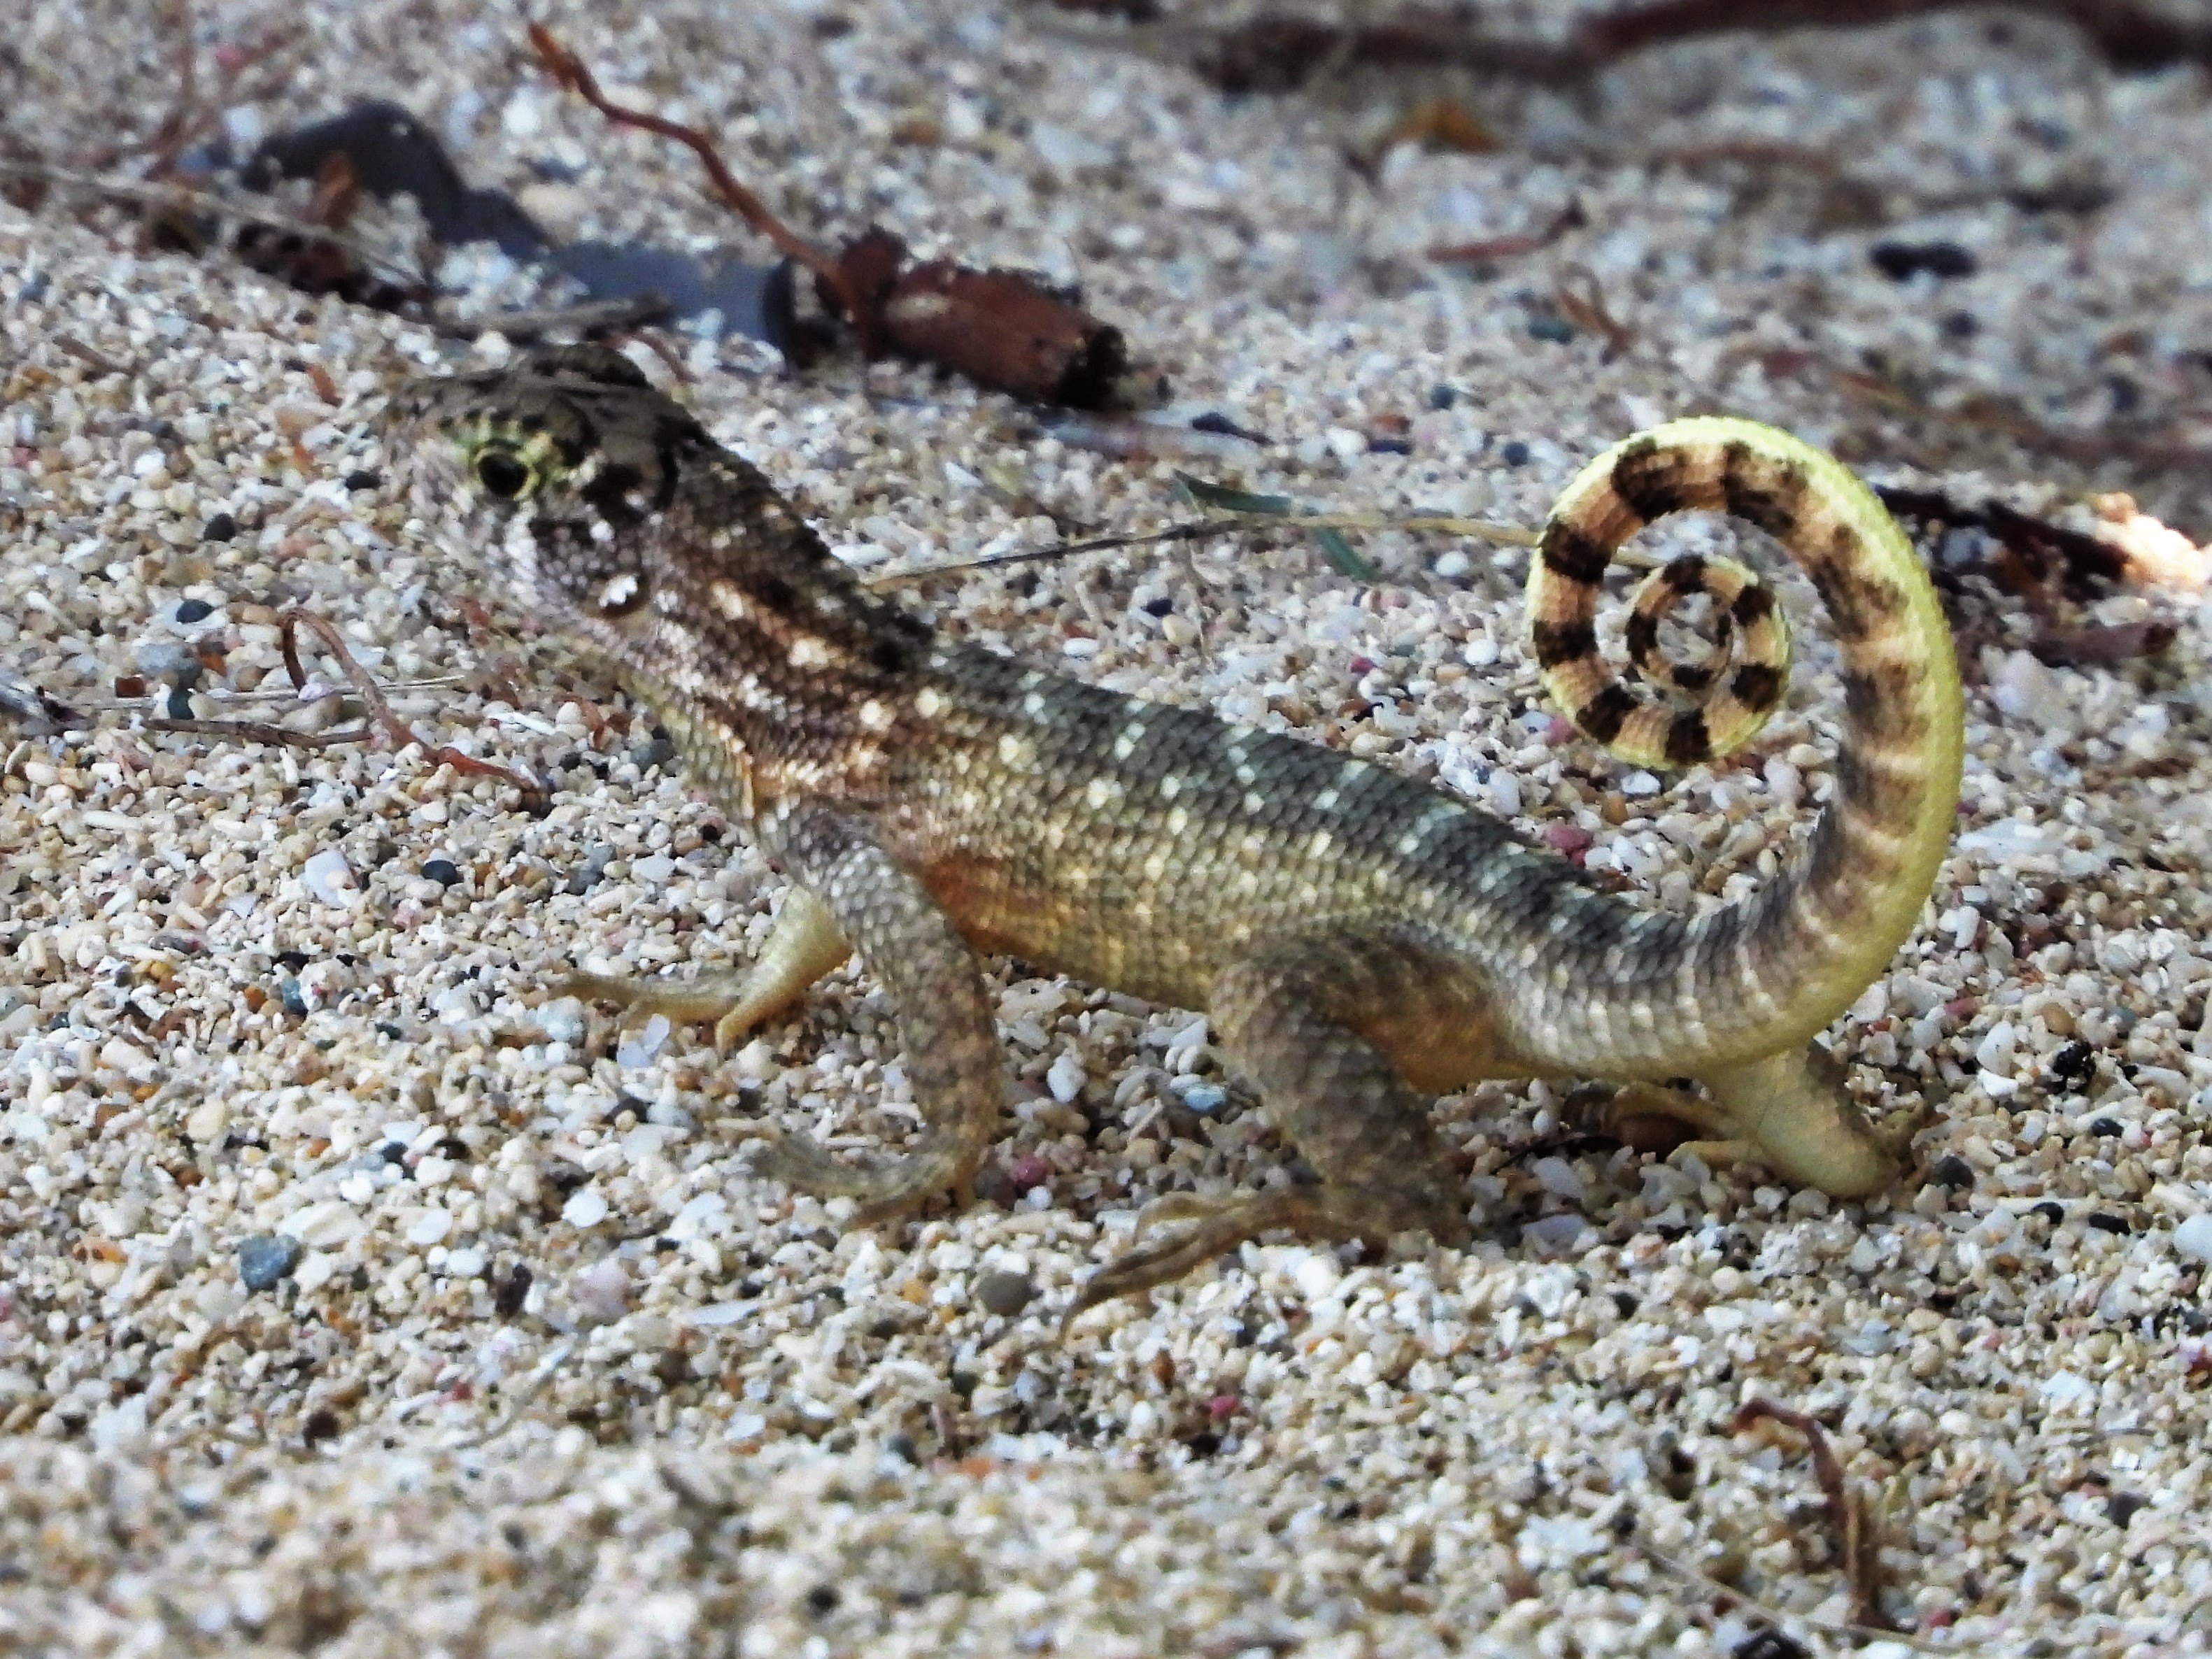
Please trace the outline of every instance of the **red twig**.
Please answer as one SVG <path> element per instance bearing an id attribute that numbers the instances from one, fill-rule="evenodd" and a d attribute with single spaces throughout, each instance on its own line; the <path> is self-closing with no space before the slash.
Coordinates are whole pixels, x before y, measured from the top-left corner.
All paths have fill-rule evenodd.
<path id="1" fill-rule="evenodd" d="M 544 66 L 564 88 L 575 92 L 600 113 L 617 124 L 639 128 L 681 143 L 694 151 L 723 200 L 787 256 L 809 269 L 838 298 L 861 331 L 864 352 L 869 348 L 869 313 L 849 291 L 836 263 L 786 227 L 754 193 L 732 173 L 710 141 L 697 129 L 659 115 L 615 104 L 605 96 L 586 65 L 542 24 L 528 24 L 528 36 Z"/>
<path id="2" fill-rule="evenodd" d="M 1879 1542 L 1865 1520 L 1863 1507 L 1849 1488 L 1845 1474 L 1818 1421 L 1809 1415 L 1763 1399 L 1754 1399 L 1739 1408 L 1732 1426 L 1738 1433 L 1762 1421 L 1772 1421 L 1797 1431 L 1805 1437 L 1816 1477 L 1825 1496 L 1838 1553 L 1851 1588 L 1851 1625 L 1887 1631 L 1897 1629 L 1881 1606 L 1881 1571 L 1879 1559 Z"/>
<path id="3" fill-rule="evenodd" d="M 374 680 L 355 659 L 333 623 L 316 613 L 295 609 L 282 615 L 280 641 L 283 663 L 295 689 L 304 688 L 309 678 L 299 654 L 295 631 L 304 626 L 335 657 L 367 709 L 371 725 L 381 730 L 395 749 L 421 746 L 433 764 L 447 764 L 463 774 L 495 777 L 515 787 L 529 797 L 544 793 L 541 785 L 506 768 L 465 754 L 447 745 L 433 744 L 419 736 L 397 714 Z"/>

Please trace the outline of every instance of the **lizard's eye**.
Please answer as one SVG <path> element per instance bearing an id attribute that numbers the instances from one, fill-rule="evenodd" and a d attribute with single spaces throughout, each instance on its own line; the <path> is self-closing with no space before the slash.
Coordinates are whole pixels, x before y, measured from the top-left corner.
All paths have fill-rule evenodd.
<path id="1" fill-rule="evenodd" d="M 510 450 L 493 447 L 480 453 L 472 463 L 476 482 L 488 494 L 498 499 L 512 501 L 525 494 L 533 483 L 533 469 Z"/>

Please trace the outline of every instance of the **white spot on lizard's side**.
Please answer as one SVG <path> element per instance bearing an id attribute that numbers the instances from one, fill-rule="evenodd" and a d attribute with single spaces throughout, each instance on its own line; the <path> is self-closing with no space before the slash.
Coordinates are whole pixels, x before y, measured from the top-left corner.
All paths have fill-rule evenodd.
<path id="1" fill-rule="evenodd" d="M 1110 751 L 1116 761 L 1127 760 L 1132 756 L 1146 735 L 1146 725 L 1140 719 L 1128 723 L 1117 736 Z"/>
<path id="2" fill-rule="evenodd" d="M 895 722 L 895 715 L 892 710 L 878 700 L 870 699 L 862 704 L 858 712 L 859 720 L 864 728 L 874 732 L 887 732 Z"/>
<path id="3" fill-rule="evenodd" d="M 713 608 L 729 621 L 744 623 L 752 616 L 751 600 L 738 588 L 730 582 L 717 580 L 709 586 L 708 597 Z"/>
<path id="4" fill-rule="evenodd" d="M 998 755 L 1001 763 L 1011 768 L 1026 768 L 1033 763 L 1036 756 L 1036 745 L 1029 740 L 1011 733 L 1001 735 L 998 745 Z"/>
<path id="5" fill-rule="evenodd" d="M 791 666 L 798 670 L 828 666 L 833 659 L 833 653 L 825 641 L 815 636 L 802 635 L 793 639 L 787 650 L 787 659 Z"/>
<path id="6" fill-rule="evenodd" d="M 934 689 L 924 688 L 916 697 L 915 705 L 918 714 L 926 719 L 936 719 L 943 714 L 946 707 L 946 699 Z"/>

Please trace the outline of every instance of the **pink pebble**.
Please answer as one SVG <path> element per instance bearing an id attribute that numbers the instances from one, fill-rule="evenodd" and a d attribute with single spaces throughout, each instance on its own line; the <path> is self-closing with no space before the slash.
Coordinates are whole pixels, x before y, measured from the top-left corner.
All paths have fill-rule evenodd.
<path id="1" fill-rule="evenodd" d="M 1224 1393 L 1213 1396 L 1208 1401 L 1206 1408 L 1209 1417 L 1216 1422 L 1224 1420 L 1237 1413 L 1241 1407 L 1241 1399 L 1234 1394 Z"/>
<path id="2" fill-rule="evenodd" d="M 1017 1189 L 1025 1191 L 1046 1184 L 1050 1178 L 1050 1167 L 1042 1158 L 1032 1153 L 1018 1157 L 1011 1165 L 1009 1174 Z"/>
<path id="3" fill-rule="evenodd" d="M 1575 824 L 1561 822 L 1556 822 L 1546 824 L 1541 832 L 1542 840 L 1551 848 L 1578 861 L 1594 843 L 1595 838 L 1592 833 Z"/>
<path id="4" fill-rule="evenodd" d="M 1364 656 L 1354 656 L 1348 664 L 1349 672 L 1355 676 L 1363 676 L 1371 672 L 1375 665 L 1372 660 Z"/>
<path id="5" fill-rule="evenodd" d="M 1943 1005 L 1943 1013 L 1954 1019 L 1964 1019 L 1975 1012 L 1978 1006 L 1978 999 L 1972 997 L 1960 997 Z"/>

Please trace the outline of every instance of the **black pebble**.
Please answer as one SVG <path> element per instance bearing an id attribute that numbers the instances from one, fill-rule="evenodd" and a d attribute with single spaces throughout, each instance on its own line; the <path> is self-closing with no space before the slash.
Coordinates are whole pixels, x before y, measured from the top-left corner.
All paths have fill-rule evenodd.
<path id="1" fill-rule="evenodd" d="M 1004 1272 L 983 1273 L 975 1283 L 975 1298 L 988 1313 L 1010 1317 L 1020 1314 L 1035 1295 L 1035 1285 L 1026 1275 Z"/>
<path id="2" fill-rule="evenodd" d="M 240 1274 L 250 1292 L 267 1290 L 292 1273 L 304 1253 L 299 1240 L 284 1235 L 257 1235 L 244 1241 L 238 1249 Z"/>
<path id="3" fill-rule="evenodd" d="M 358 470 L 349 474 L 344 480 L 344 486 L 349 490 L 367 490 L 379 489 L 384 482 L 381 474 L 373 470 Z"/>
<path id="4" fill-rule="evenodd" d="M 1975 1182 L 1975 1174 L 1972 1168 L 1966 1160 L 1955 1154 L 1949 1154 L 1938 1160 L 1932 1170 L 1930 1178 L 1934 1184 L 1954 1189 L 1972 1188 Z"/>
<path id="5" fill-rule="evenodd" d="M 1547 313 L 1531 316 L 1527 324 L 1527 332 L 1534 339 L 1563 344 L 1571 343 L 1576 336 L 1575 327 L 1564 318 Z"/>
<path id="6" fill-rule="evenodd" d="M 191 702 L 191 693 L 188 686 L 178 685 L 171 689 L 166 701 L 166 715 L 170 720 L 185 720 L 195 718 Z"/>
<path id="7" fill-rule="evenodd" d="M 462 880 L 462 875 L 455 864 L 449 860 L 439 858 L 427 860 L 421 867 L 421 875 L 446 887 L 451 887 Z"/>
<path id="8" fill-rule="evenodd" d="M 2100 1117 L 2090 1123 L 2088 1127 L 2091 1133 L 2100 1136 L 2116 1136 L 2123 1133 L 2123 1126 L 2117 1121 L 2109 1117 Z"/>
<path id="9" fill-rule="evenodd" d="M 2049 1063 L 2050 1074 L 2063 1080 L 2075 1081 L 2087 1077 L 2094 1068 L 2094 1053 L 2087 1043 L 2075 1040 L 2063 1044 L 2052 1056 Z"/>
<path id="10" fill-rule="evenodd" d="M 2046 1200 L 2032 1206 L 2029 1213 L 2039 1215 L 2054 1225 L 2063 1222 L 2064 1216 L 2063 1207 L 2055 1201 Z"/>
<path id="11" fill-rule="evenodd" d="M 317 1408 L 309 1413 L 302 1426 L 302 1437 L 305 1443 L 311 1446 L 322 1441 L 336 1437 L 341 1432 L 341 1425 L 335 1413 L 327 1408 Z"/>
<path id="12" fill-rule="evenodd" d="M 403 1166 L 408 1150 L 406 1145 L 395 1140 L 385 1143 L 380 1149 L 380 1155 L 386 1163 Z"/>
<path id="13" fill-rule="evenodd" d="M 1972 338 L 1978 333 L 1981 326 L 1978 319 L 1972 312 L 1958 311 L 1946 315 L 1940 322 L 1941 331 L 1946 337 L 1954 340 L 1963 340 Z"/>
<path id="14" fill-rule="evenodd" d="M 1802 1644 L 1781 1632 L 1770 1627 L 1760 1630 L 1730 1650 L 1730 1659 L 1809 1659 L 1809 1650 Z"/>
<path id="15" fill-rule="evenodd" d="M 1368 441 L 1369 453 L 1405 455 L 1409 455 L 1414 452 L 1411 441 L 1405 438 L 1370 436 Z"/>
<path id="16" fill-rule="evenodd" d="M 2106 1212 L 2094 1212 L 2087 1218 L 2088 1225 L 2098 1230 L 2118 1235 L 2127 1235 L 2132 1231 L 2131 1224 L 2124 1218 Z"/>
<path id="17" fill-rule="evenodd" d="M 1145 613 L 1154 617 L 1164 617 L 1174 610 L 1174 599 L 1166 596 L 1159 596 L 1145 602 L 1141 608 Z"/>
<path id="18" fill-rule="evenodd" d="M 203 530 L 203 539 L 210 542 L 228 543 L 238 535 L 239 527 L 234 516 L 227 512 L 219 512 L 208 520 Z"/>
<path id="19" fill-rule="evenodd" d="M 277 986 L 278 995 L 286 1011 L 295 1017 L 304 1018 L 309 1012 L 297 980 L 294 978 L 287 977 L 279 981 Z"/>
<path id="20" fill-rule="evenodd" d="M 1516 467 L 1525 465 L 1530 458 L 1529 447 L 1523 441 L 1513 440 L 1502 444 L 1499 450 L 1500 459 L 1507 466 Z"/>
<path id="21" fill-rule="evenodd" d="M 497 1281 L 494 1292 L 494 1310 L 502 1317 L 513 1318 L 522 1311 L 533 1282 L 533 1274 L 527 1266 L 517 1263 L 504 1278 Z"/>
<path id="22" fill-rule="evenodd" d="M 190 624 L 203 621 L 213 613 L 215 607 L 206 601 L 197 599 L 185 599 L 177 605 L 174 614 L 175 621 L 181 624 Z"/>
<path id="23" fill-rule="evenodd" d="M 1431 387 L 1427 393 L 1427 404 L 1431 410 L 1444 410 L 1453 408 L 1458 400 L 1459 393 L 1456 388 L 1449 385 L 1439 384 Z"/>
<path id="24" fill-rule="evenodd" d="M 1915 244 L 1881 242 L 1869 249 L 1869 258 L 1877 269 L 1894 281 L 1903 282 L 1923 271 L 1942 280 L 1974 275 L 1978 264 L 1971 252 L 1955 244 L 1945 242 Z"/>
<path id="25" fill-rule="evenodd" d="M 2106 1515 L 2114 1526 L 2124 1530 L 2137 1512 L 2149 1506 L 2149 1500 L 2140 1494 L 2124 1491 L 2112 1493 L 2107 1499 L 2105 1505 Z"/>
<path id="26" fill-rule="evenodd" d="M 823 1583 L 810 1589 L 805 1597 L 805 1603 L 810 1613 L 817 1617 L 823 1616 L 835 1610 L 840 1601 L 839 1593 L 834 1586 Z"/>

